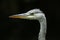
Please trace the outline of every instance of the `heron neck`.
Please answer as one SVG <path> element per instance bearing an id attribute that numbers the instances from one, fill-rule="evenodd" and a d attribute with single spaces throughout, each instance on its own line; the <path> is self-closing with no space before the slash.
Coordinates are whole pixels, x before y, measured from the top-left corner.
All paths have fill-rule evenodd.
<path id="1" fill-rule="evenodd" d="M 46 32 L 46 18 L 43 18 L 41 22 L 41 20 L 39 20 L 41 26 L 40 27 L 39 37 L 38 40 L 45 40 Z"/>

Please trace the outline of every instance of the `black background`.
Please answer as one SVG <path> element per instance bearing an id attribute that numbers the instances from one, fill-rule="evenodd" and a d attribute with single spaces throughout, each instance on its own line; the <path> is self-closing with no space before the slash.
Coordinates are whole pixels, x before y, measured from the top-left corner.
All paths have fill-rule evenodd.
<path id="1" fill-rule="evenodd" d="M 1 26 L 0 27 L 1 34 L 0 35 L 1 35 L 1 38 L 2 40 L 9 40 L 10 39 L 10 40 L 19 40 L 22 37 L 22 39 L 21 40 L 24 38 L 22 36 L 27 37 L 28 36 L 28 34 L 26 33 L 27 32 L 27 30 L 30 30 L 31 31 L 31 35 L 29 35 L 31 38 L 29 38 L 31 40 L 32 39 L 32 37 L 34 37 L 34 35 L 37 37 L 37 35 L 39 31 L 39 23 L 38 22 L 36 19 L 34 22 L 33 20 L 29 21 L 29 20 L 22 20 L 22 19 L 10 19 L 10 18 L 8 18 L 9 15 L 13 15 L 13 14 L 20 14 L 20 13 L 24 13 L 31 9 L 38 8 L 41 9 L 45 13 L 47 20 L 47 37 L 46 38 L 47 38 L 47 40 L 54 40 L 60 38 L 58 37 L 59 35 L 58 35 L 58 30 L 57 30 L 58 28 L 57 28 L 58 26 L 57 25 L 59 24 L 57 23 L 57 25 L 56 25 L 56 15 L 58 17 L 60 16 L 58 14 L 59 14 L 59 11 L 56 10 L 59 9 L 57 6 L 60 6 L 56 3 L 57 1 L 51 1 L 51 0 L 35 0 L 35 1 L 29 1 L 29 2 L 26 2 L 24 0 L 1 0 L 0 3 L 1 6 L 0 6 L 0 13 L 1 15 L 0 15 L 0 24 Z M 25 33 L 25 36 L 24 35 L 23 33 Z M 58 20 L 59 18 L 57 18 Z M 32 27 L 32 25 L 34 26 Z M 29 31 L 28 33 L 30 33 Z M 17 39 L 15 39 L 16 37 Z M 26 40 L 28 40 L 27 38 Z M 55 13 L 58 13 L 58 14 Z M 29 28 L 28 28 L 29 25 Z M 22 24 L 20 25 L 20 24 Z M 20 26 L 22 26 L 20 27 Z M 21 31 L 21 30 L 23 30 Z M 24 30 L 26 30 L 24 31 Z M 34 33 L 32 34 L 32 33 Z M 57 5 L 57 6 L 56 5 Z M 26 23 L 26 24 L 25 24 Z M 57 26 L 57 27 L 56 26 Z M 35 31 L 34 31 L 35 30 Z M 14 32 L 15 31 L 15 32 Z M 22 32 L 22 33 L 21 33 Z M 33 34 L 34 34 L 34 35 Z M 33 36 L 32 35 L 33 35 Z M 20 37 L 20 38 L 19 37 Z"/>

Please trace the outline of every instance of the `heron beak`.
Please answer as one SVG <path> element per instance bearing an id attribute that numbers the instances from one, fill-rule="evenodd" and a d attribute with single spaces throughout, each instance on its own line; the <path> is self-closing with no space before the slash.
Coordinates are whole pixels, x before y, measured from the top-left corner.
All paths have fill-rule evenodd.
<path id="1" fill-rule="evenodd" d="M 34 18 L 34 16 L 29 15 L 31 16 L 27 15 L 29 16 L 25 15 L 11 15 L 13 16 L 9 16 L 9 18 L 18 19 L 26 19 L 33 20 Z"/>
<path id="2" fill-rule="evenodd" d="M 18 19 L 16 18 L 20 19 L 24 19 L 28 16 L 24 16 L 16 15 L 11 15 L 13 16 L 9 16 L 9 18 L 15 18 Z"/>

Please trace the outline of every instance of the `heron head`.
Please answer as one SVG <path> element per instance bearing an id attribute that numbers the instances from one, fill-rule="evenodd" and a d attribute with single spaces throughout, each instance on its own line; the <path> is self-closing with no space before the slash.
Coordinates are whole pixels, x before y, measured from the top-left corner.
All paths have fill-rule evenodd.
<path id="1" fill-rule="evenodd" d="M 43 12 L 38 9 L 34 9 L 32 10 L 31 10 L 25 13 L 13 15 L 9 16 L 9 18 L 13 18 L 24 19 L 35 20 L 39 19 L 41 14 L 43 14 L 41 13 Z"/>

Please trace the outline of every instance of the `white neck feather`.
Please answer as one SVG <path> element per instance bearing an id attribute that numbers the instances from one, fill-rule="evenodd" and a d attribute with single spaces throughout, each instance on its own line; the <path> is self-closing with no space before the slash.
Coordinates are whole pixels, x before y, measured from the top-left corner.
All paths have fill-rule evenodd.
<path id="1" fill-rule="evenodd" d="M 39 19 L 40 25 L 41 25 L 39 34 L 38 39 L 39 40 L 45 40 L 46 36 L 47 25 L 46 22 L 46 18 L 47 17 L 43 16 L 42 16 L 40 21 Z"/>

